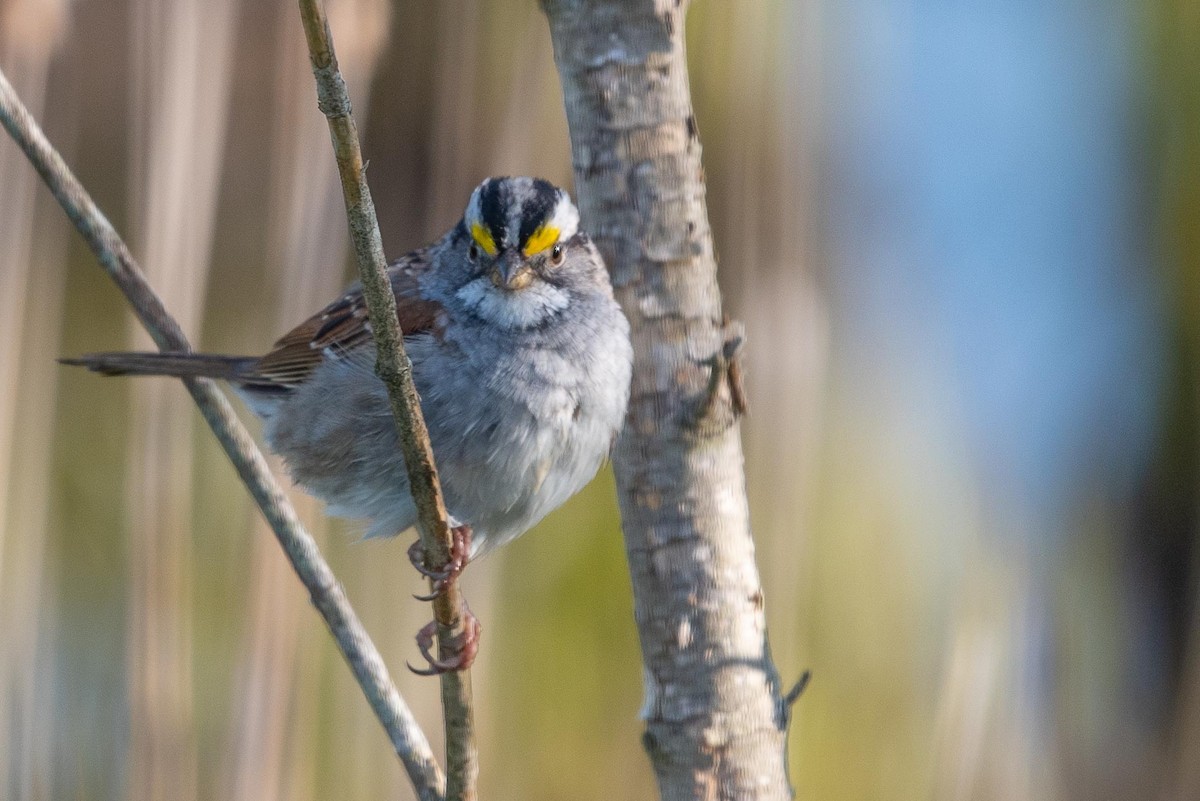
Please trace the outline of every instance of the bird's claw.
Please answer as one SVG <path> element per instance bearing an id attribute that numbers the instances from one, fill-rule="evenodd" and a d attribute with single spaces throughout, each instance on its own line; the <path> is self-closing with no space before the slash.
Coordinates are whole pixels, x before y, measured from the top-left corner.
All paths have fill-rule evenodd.
<path id="1" fill-rule="evenodd" d="M 450 584 L 459 576 L 469 560 L 471 537 L 471 528 L 467 524 L 451 528 L 452 540 L 449 561 L 439 568 L 432 569 L 426 566 L 424 549 L 419 539 L 408 549 L 408 557 L 418 572 L 433 582 L 432 591 L 426 595 L 413 595 L 419 601 L 431 601 L 442 595 Z"/>
<path id="2" fill-rule="evenodd" d="M 465 670 L 472 664 L 478 651 L 481 626 L 478 620 L 463 601 L 461 608 L 461 631 L 441 641 L 440 658 L 433 654 L 434 638 L 438 631 L 437 620 L 422 627 L 416 636 L 417 645 L 429 668 L 407 667 L 418 675 L 429 676 Z M 438 568 L 426 567 L 425 552 L 419 540 L 408 549 L 410 560 L 419 573 L 432 581 L 431 594 L 413 596 L 422 601 L 431 601 L 444 594 L 461 573 L 469 560 L 472 529 L 467 524 L 451 528 L 452 538 L 449 560 Z"/>
<path id="3" fill-rule="evenodd" d="M 461 632 L 449 638 L 444 644 L 447 654 L 446 658 L 436 658 L 432 652 L 434 636 L 437 632 L 437 621 L 432 621 L 423 627 L 416 636 L 416 641 L 421 654 L 429 664 L 429 668 L 416 668 L 409 664 L 408 668 L 417 675 L 430 676 L 465 670 L 471 666 L 478 651 L 481 628 L 479 621 L 464 603 L 462 607 L 462 628 Z"/>

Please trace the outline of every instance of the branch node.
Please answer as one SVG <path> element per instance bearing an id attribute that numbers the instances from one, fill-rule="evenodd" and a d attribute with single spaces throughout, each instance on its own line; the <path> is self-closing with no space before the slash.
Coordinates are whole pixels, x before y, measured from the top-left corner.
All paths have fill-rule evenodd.
<path id="1" fill-rule="evenodd" d="M 793 686 L 788 692 L 784 698 L 784 704 L 789 712 L 804 692 L 811 680 L 811 670 L 805 669 L 801 675 Z"/>
<path id="2" fill-rule="evenodd" d="M 740 353 L 745 340 L 744 326 L 739 322 L 730 320 L 726 315 L 721 326 L 722 343 L 718 352 L 699 363 L 710 369 L 709 379 L 703 395 L 695 401 L 684 426 L 699 438 L 715 436 L 736 423 L 748 410 L 748 405 L 740 359 Z"/>
<path id="3" fill-rule="evenodd" d="M 313 71 L 316 80 L 319 109 L 327 118 L 350 117 L 352 113 L 352 105 L 347 88 L 335 62 L 329 66 L 321 67 L 314 67 Z"/>

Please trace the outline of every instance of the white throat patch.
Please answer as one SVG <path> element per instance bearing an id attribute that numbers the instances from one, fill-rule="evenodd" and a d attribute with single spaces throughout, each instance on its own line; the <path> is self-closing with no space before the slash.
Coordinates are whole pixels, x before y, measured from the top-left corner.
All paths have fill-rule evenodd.
<path id="1" fill-rule="evenodd" d="M 539 281 L 521 290 L 511 291 L 496 287 L 484 276 L 470 282 L 458 290 L 456 295 L 467 307 L 481 318 L 506 330 L 523 329 L 537 325 L 549 317 L 567 308 L 569 301 L 566 291 Z"/>

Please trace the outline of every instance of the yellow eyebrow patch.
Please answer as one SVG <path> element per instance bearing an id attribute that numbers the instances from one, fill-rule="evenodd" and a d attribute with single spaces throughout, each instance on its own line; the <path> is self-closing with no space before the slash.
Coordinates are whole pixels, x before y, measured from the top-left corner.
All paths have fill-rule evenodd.
<path id="1" fill-rule="evenodd" d="M 526 241 L 522 251 L 526 257 L 532 256 L 545 250 L 557 242 L 561 233 L 559 229 L 548 225 L 542 225 L 531 234 Z"/>
<path id="2" fill-rule="evenodd" d="M 492 236 L 488 229 L 479 222 L 476 222 L 471 225 L 470 231 L 473 239 L 489 256 L 495 256 L 498 251 L 496 245 Z"/>

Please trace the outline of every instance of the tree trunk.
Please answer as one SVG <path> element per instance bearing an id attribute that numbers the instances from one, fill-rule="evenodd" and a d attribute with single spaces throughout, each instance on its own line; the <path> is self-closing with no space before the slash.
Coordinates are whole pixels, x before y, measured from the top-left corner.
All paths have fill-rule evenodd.
<path id="1" fill-rule="evenodd" d="M 692 112 L 684 48 L 685 0 L 545 0 L 570 129 L 577 194 L 584 224 L 606 258 L 619 299 L 632 325 L 635 365 L 629 415 L 613 456 L 645 669 L 644 740 L 664 799 L 790 799 L 786 763 L 787 708 L 768 649 L 762 595 L 749 526 L 738 419 L 744 407 L 736 354 L 742 335 L 722 314 L 695 119 Z"/>

